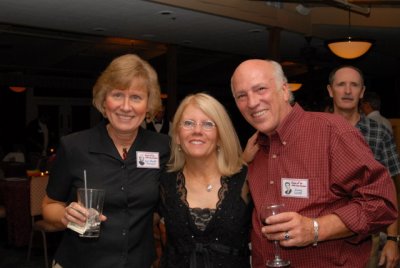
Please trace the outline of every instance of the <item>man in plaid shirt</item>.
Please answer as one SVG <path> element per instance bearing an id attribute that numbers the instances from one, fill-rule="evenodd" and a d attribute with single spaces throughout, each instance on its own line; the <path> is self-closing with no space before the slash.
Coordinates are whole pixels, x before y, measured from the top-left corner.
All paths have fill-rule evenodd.
<path id="1" fill-rule="evenodd" d="M 365 90 L 364 79 L 361 70 L 353 66 L 342 66 L 333 70 L 329 77 L 329 84 L 327 87 L 329 94 L 333 99 L 334 113 L 341 115 L 350 123 L 359 129 L 372 150 L 375 158 L 388 169 L 393 179 L 400 173 L 400 163 L 395 142 L 389 129 L 382 124 L 365 116 L 359 112 L 359 104 L 364 94 Z M 379 262 L 379 266 L 386 263 L 386 267 L 396 267 L 399 261 L 399 254 L 398 243 L 399 241 L 397 220 L 387 228 L 388 239 L 383 249 Z M 370 262 L 368 267 L 377 267 L 378 263 L 379 238 L 379 234 L 373 235 L 373 245 Z"/>

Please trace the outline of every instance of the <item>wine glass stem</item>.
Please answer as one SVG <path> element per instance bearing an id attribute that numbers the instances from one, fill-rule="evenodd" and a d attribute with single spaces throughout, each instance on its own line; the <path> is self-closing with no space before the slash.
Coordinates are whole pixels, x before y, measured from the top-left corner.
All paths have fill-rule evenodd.
<path id="1" fill-rule="evenodd" d="M 281 259 L 280 254 L 280 248 L 279 241 L 275 240 L 274 243 L 275 260 L 279 260 Z"/>

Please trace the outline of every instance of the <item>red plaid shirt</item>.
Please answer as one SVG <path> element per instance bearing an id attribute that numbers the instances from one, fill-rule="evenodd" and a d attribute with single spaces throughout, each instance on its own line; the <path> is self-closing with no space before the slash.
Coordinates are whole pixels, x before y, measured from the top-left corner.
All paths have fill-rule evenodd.
<path id="1" fill-rule="evenodd" d="M 397 217 L 396 201 L 392 199 L 395 189 L 386 168 L 377 162 L 358 130 L 349 124 L 342 117 L 326 113 L 317 113 L 305 112 L 297 103 L 291 112 L 273 135 L 269 138 L 264 135 L 259 135 L 258 139 L 261 149 L 252 163 L 249 167 L 249 183 L 255 205 L 253 216 L 252 247 L 252 262 L 254 268 L 265 267 L 266 259 L 273 259 L 273 244 L 261 235 L 261 229 L 258 211 L 262 203 L 285 203 L 285 211 L 295 211 L 304 216 L 315 218 L 332 213 L 338 215 L 348 228 L 358 235 L 349 238 L 319 242 L 317 247 L 309 246 L 298 248 L 282 248 L 281 257 L 290 260 L 292 268 L 303 267 L 365 267 L 369 257 L 371 245 L 369 235 L 392 223 Z M 298 179 L 308 179 L 308 198 L 282 197 L 281 192 L 281 178 Z"/>

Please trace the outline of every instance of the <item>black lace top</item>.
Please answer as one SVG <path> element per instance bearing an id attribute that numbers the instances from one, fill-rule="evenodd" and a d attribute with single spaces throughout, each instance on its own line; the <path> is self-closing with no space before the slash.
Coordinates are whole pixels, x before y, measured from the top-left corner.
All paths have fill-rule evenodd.
<path id="1" fill-rule="evenodd" d="M 167 235 L 167 244 L 161 262 L 161 267 L 176 268 L 180 267 L 191 268 L 231 267 L 246 268 L 250 267 L 250 261 L 248 244 L 251 224 L 251 217 L 252 205 L 246 180 L 247 168 L 243 167 L 242 171 L 230 177 L 221 177 L 221 186 L 218 193 L 219 200 L 215 209 L 203 208 L 190 208 L 186 199 L 185 177 L 182 172 L 164 174 L 161 179 L 160 192 L 161 196 L 160 213 L 165 222 Z"/>
<path id="2" fill-rule="evenodd" d="M 204 231 L 215 213 L 216 209 L 211 209 L 207 208 L 201 209 L 203 208 L 189 208 L 190 213 L 192 217 L 192 219 L 199 230 Z"/>

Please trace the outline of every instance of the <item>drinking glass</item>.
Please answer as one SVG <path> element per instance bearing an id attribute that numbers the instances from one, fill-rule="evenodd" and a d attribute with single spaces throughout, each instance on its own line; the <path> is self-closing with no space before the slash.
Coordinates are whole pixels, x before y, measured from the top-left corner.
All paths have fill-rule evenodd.
<path id="1" fill-rule="evenodd" d="M 100 227 L 101 223 L 100 216 L 102 214 L 105 195 L 105 190 L 101 189 L 93 189 L 79 188 L 77 191 L 78 203 L 83 206 L 88 210 L 88 214 L 84 233 L 80 234 L 80 237 L 97 238 L 100 236 Z"/>
<path id="2" fill-rule="evenodd" d="M 261 223 L 266 226 L 265 220 L 270 216 L 278 214 L 283 211 L 282 210 L 285 204 L 262 204 L 260 214 Z M 290 266 L 290 261 L 288 260 L 283 260 L 280 256 L 280 248 L 279 241 L 275 240 L 274 242 L 273 240 L 274 246 L 274 256 L 275 256 L 273 260 L 267 260 L 266 266 L 269 267 L 286 267 Z"/>

